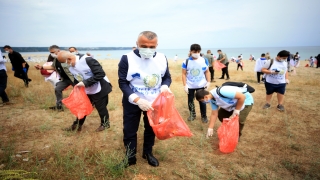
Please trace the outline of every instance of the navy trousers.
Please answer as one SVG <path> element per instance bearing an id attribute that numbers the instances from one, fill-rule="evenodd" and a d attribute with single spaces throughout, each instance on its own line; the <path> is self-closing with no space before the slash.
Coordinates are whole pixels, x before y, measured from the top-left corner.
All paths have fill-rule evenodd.
<path id="1" fill-rule="evenodd" d="M 5 70 L 3 69 L 1 70 L 0 71 L 0 96 L 2 99 L 3 103 L 8 102 L 9 102 L 8 96 L 7 95 L 5 91 L 5 90 L 7 86 L 7 75 Z"/>
<path id="2" fill-rule="evenodd" d="M 132 104 L 126 100 L 124 100 L 123 103 L 123 131 L 124 135 L 123 139 L 124 145 L 129 156 L 129 158 L 135 158 L 135 157 L 137 150 L 137 133 L 139 126 L 141 115 L 142 114 L 144 115 L 143 119 L 144 123 L 144 129 L 145 127 L 144 133 L 143 154 L 147 154 L 152 153 L 152 148 L 154 144 L 155 139 L 155 135 L 152 128 L 149 123 L 146 111 L 142 111 L 137 105 Z"/>

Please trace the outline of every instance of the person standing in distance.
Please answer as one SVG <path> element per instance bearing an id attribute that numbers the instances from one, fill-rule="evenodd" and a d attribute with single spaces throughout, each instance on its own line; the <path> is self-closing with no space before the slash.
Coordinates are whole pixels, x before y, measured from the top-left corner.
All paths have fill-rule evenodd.
<path id="1" fill-rule="evenodd" d="M 159 166 L 159 162 L 153 155 L 152 150 L 155 139 L 155 135 L 152 128 L 149 123 L 147 115 L 147 110 L 153 110 L 151 105 L 158 95 L 162 92 L 170 91 L 169 87 L 171 83 L 171 76 L 169 70 L 167 59 L 164 54 L 155 51 L 158 44 L 158 39 L 157 34 L 151 31 L 144 31 L 139 34 L 136 44 L 137 44 L 137 49 L 128 53 L 128 54 L 122 56 L 118 66 L 119 86 L 123 93 L 123 97 L 122 101 L 123 107 L 123 134 L 124 132 L 123 140 L 126 151 L 126 157 L 118 166 L 124 165 L 126 167 L 136 164 L 137 142 L 137 133 L 140 121 L 141 113 L 145 116 L 143 117 L 144 125 L 144 139 L 142 157 L 147 160 L 149 165 L 156 167 Z"/>
<path id="2" fill-rule="evenodd" d="M 4 46 L 4 50 L 8 53 L 8 56 L 10 60 L 12 65 L 12 69 L 15 73 L 14 72 L 14 76 L 23 80 L 24 82 L 25 87 L 28 87 L 29 83 L 32 80 L 28 78 L 28 71 L 29 67 L 28 63 L 24 60 L 22 56 L 19 52 L 13 51 L 13 50 L 9 45 L 5 45 L 7 46 Z"/>
<path id="3" fill-rule="evenodd" d="M 284 100 L 284 96 L 286 88 L 286 84 L 289 84 L 287 65 L 286 61 L 290 53 L 285 50 L 281 50 L 277 55 L 274 60 L 269 61 L 264 64 L 261 71 L 266 74 L 265 80 L 266 96 L 266 103 L 263 107 L 263 109 L 267 109 L 271 106 L 270 104 L 272 96 L 274 92 L 277 93 L 277 97 L 278 101 L 277 109 L 280 111 L 285 111 L 285 109 L 283 105 Z"/>
<path id="4" fill-rule="evenodd" d="M 220 63 L 224 64 L 227 67 L 222 68 L 222 74 L 221 78 L 218 79 L 224 79 L 225 74 L 227 78 L 226 80 L 229 80 L 230 79 L 228 71 L 228 66 L 229 62 L 226 54 L 224 53 L 219 49 L 218 51 L 217 49 L 217 51 L 219 55 L 218 59 L 216 60 L 221 62 Z"/>
<path id="5" fill-rule="evenodd" d="M 208 59 L 209 67 L 210 76 L 211 78 L 211 82 L 215 82 L 214 77 L 214 59 L 212 53 L 211 55 L 211 50 L 207 50 L 207 53 L 204 57 Z"/>

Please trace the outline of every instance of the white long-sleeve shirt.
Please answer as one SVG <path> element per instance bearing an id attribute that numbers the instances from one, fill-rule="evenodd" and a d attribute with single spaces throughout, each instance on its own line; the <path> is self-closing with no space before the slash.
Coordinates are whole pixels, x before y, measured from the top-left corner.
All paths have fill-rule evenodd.
<path id="1" fill-rule="evenodd" d="M 0 50 L 0 70 L 3 70 L 3 68 L 6 72 L 6 66 L 5 65 L 6 61 L 7 60 L 3 59 L 2 53 Z"/>

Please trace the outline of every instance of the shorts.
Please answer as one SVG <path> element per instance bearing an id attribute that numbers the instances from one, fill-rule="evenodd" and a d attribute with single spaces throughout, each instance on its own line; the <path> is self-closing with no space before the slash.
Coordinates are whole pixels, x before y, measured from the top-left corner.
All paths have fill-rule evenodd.
<path id="1" fill-rule="evenodd" d="M 274 92 L 284 95 L 285 93 L 286 83 L 280 84 L 273 84 L 266 82 L 265 81 L 266 94 L 269 95 L 274 93 Z"/>

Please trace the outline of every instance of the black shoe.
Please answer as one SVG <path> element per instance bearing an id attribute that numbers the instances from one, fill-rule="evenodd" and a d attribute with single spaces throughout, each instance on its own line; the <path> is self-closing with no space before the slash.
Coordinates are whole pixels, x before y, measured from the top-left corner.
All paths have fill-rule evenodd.
<path id="1" fill-rule="evenodd" d="M 131 158 L 127 160 L 127 159 L 122 160 L 121 163 L 120 163 L 115 166 L 114 167 L 115 170 L 120 170 L 128 167 L 132 165 L 135 165 L 136 163 L 136 158 L 134 157 L 135 158 Z"/>
<path id="2" fill-rule="evenodd" d="M 224 79 L 224 77 L 220 77 L 222 78 L 218 78 L 220 79 Z"/>
<path id="3" fill-rule="evenodd" d="M 143 154 L 142 158 L 147 159 L 149 165 L 154 166 L 152 167 L 156 167 L 159 166 L 159 162 L 158 161 L 152 154 L 152 153 L 148 154 Z"/>
<path id="4" fill-rule="evenodd" d="M 189 116 L 188 119 L 188 121 L 192 121 L 197 117 L 195 116 Z"/>
<path id="5" fill-rule="evenodd" d="M 31 82 L 32 80 L 33 79 L 28 79 L 28 82 Z"/>
<path id="6" fill-rule="evenodd" d="M 64 111 L 64 110 L 62 106 L 63 105 L 59 105 L 50 107 L 48 108 L 55 111 L 56 110 L 59 112 Z"/>
<path id="7" fill-rule="evenodd" d="M 229 78 L 225 79 L 227 80 L 231 79 Z"/>
<path id="8" fill-rule="evenodd" d="M 28 80 L 23 79 L 25 80 L 23 80 L 24 82 L 25 87 L 28 87 Z"/>
<path id="9" fill-rule="evenodd" d="M 208 121 L 207 116 L 203 116 L 202 118 L 201 116 L 201 119 L 203 123 L 207 123 Z"/>
<path id="10" fill-rule="evenodd" d="M 77 126 L 79 125 L 77 124 L 73 124 L 73 125 L 67 128 L 62 129 L 65 131 L 75 131 L 77 129 L 79 131 L 83 130 L 82 129 L 82 125 Z"/>

